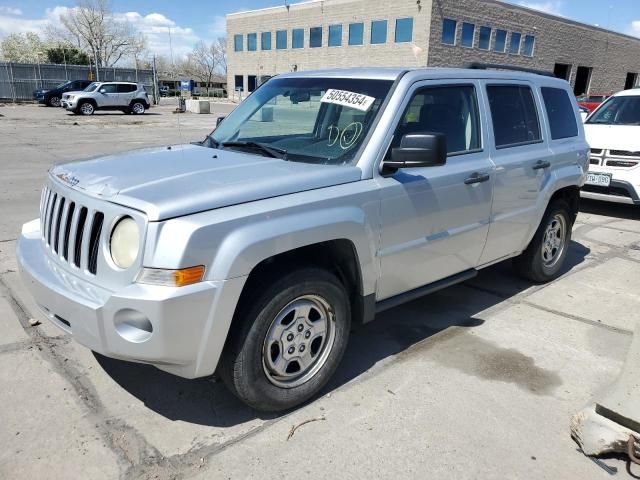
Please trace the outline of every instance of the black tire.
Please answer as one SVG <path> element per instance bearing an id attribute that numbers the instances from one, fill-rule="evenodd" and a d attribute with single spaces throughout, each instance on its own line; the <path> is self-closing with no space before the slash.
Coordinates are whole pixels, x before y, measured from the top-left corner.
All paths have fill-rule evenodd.
<path id="1" fill-rule="evenodd" d="M 52 95 L 46 100 L 46 104 L 51 107 L 59 107 L 60 105 L 61 98 L 60 97 L 56 95 Z"/>
<path id="2" fill-rule="evenodd" d="M 522 277 L 537 283 L 546 283 L 560 276 L 571 241 L 571 233 L 575 216 L 566 202 L 562 200 L 555 200 L 549 205 L 533 238 L 525 251 L 513 261 L 515 269 Z M 545 242 L 545 235 L 553 220 L 560 221 L 560 217 L 564 223 L 562 243 L 562 249 L 557 248 L 558 254 L 552 256 L 553 263 L 546 261 L 543 252 L 543 246 Z"/>
<path id="3" fill-rule="evenodd" d="M 95 106 L 92 102 L 88 101 L 83 101 L 78 104 L 77 109 L 77 113 L 84 115 L 92 115 L 95 111 Z M 89 110 L 88 106 L 92 107 Z"/>
<path id="4" fill-rule="evenodd" d="M 289 409 L 302 403 L 314 396 L 330 379 L 342 358 L 348 341 L 351 319 L 350 306 L 346 290 L 336 276 L 320 268 L 305 268 L 292 272 L 273 282 L 260 282 L 269 286 L 262 291 L 256 289 L 243 297 L 244 305 L 240 305 L 218 369 L 218 373 L 228 387 L 237 397 L 250 406 L 260 411 L 280 411 Z M 317 357 L 306 370 L 301 368 L 300 376 L 297 380 L 292 376 L 293 383 L 286 386 L 274 384 L 275 374 L 269 372 L 264 355 L 273 355 L 272 346 L 277 344 L 293 350 L 278 352 L 283 358 L 287 352 L 298 356 L 298 345 L 303 346 L 307 333 L 299 328 L 302 323 L 299 311 L 290 305 L 295 301 L 306 301 L 307 298 L 322 299 L 330 308 L 328 317 L 333 319 L 326 331 L 333 329 L 333 336 L 326 332 L 324 346 L 316 353 Z M 292 339 L 291 331 L 300 332 L 287 346 L 277 342 L 268 347 L 267 337 L 276 325 L 285 325 L 286 315 L 282 317 L 285 308 L 294 308 L 282 335 Z M 311 354 L 314 340 L 310 340 L 307 355 Z M 287 368 L 296 362 L 295 358 L 287 362 Z M 304 371 L 309 377 L 305 379 Z"/>

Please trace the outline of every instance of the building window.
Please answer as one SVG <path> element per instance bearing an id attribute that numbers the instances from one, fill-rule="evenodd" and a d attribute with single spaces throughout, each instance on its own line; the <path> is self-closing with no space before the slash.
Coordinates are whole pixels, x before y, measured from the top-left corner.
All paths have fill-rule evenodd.
<path id="1" fill-rule="evenodd" d="M 363 41 L 364 23 L 351 23 L 349 26 L 349 45 L 363 45 Z"/>
<path id="2" fill-rule="evenodd" d="M 464 22 L 462 25 L 462 33 L 461 46 L 469 48 L 472 48 L 474 43 L 475 25 L 470 23 Z"/>
<path id="3" fill-rule="evenodd" d="M 396 19 L 395 30 L 395 43 L 412 42 L 413 24 L 413 18 L 400 18 Z"/>
<path id="4" fill-rule="evenodd" d="M 443 21 L 442 39 L 442 43 L 450 45 L 455 45 L 456 41 L 456 34 L 457 22 L 454 20 L 445 18 Z"/>
<path id="5" fill-rule="evenodd" d="M 510 39 L 509 52 L 511 54 L 516 54 L 516 55 L 520 53 L 521 34 L 516 32 L 512 32 L 511 35 Z"/>
<path id="6" fill-rule="evenodd" d="M 479 31 L 479 41 L 478 48 L 485 50 L 490 50 L 491 33 L 492 29 L 490 27 L 482 26 Z"/>
<path id="7" fill-rule="evenodd" d="M 371 44 L 382 44 L 386 43 L 387 35 L 387 20 L 379 20 L 371 22 Z"/>
<path id="8" fill-rule="evenodd" d="M 329 31 L 328 46 L 330 47 L 341 46 L 342 40 L 342 27 L 341 23 L 336 25 L 329 25 Z"/>
<path id="9" fill-rule="evenodd" d="M 296 49 L 299 48 L 303 48 L 304 46 L 304 29 L 293 29 L 292 32 L 292 48 Z"/>
<path id="10" fill-rule="evenodd" d="M 257 34 L 255 33 L 249 33 L 251 34 L 247 34 L 247 50 L 250 51 L 256 51 L 257 49 Z"/>
<path id="11" fill-rule="evenodd" d="M 235 75 L 234 78 L 234 90 L 237 91 L 242 91 L 244 90 L 243 83 L 243 76 L 241 75 Z"/>
<path id="12" fill-rule="evenodd" d="M 528 86 L 512 85 L 500 85 L 498 86 L 488 86 L 487 90 L 494 132 L 495 144 L 497 148 L 504 148 L 540 142 L 541 134 L 536 107 L 532 92 Z"/>
<path id="13" fill-rule="evenodd" d="M 287 31 L 285 30 L 280 30 L 276 32 L 276 49 L 286 49 L 287 47 Z"/>
<path id="14" fill-rule="evenodd" d="M 243 35 L 239 34 L 235 34 L 237 35 L 234 35 L 234 51 L 239 52 L 243 51 Z"/>
<path id="15" fill-rule="evenodd" d="M 504 53 L 506 48 L 506 40 L 507 32 L 504 30 L 497 29 L 496 32 L 495 38 L 494 51 L 502 53 Z"/>
<path id="16" fill-rule="evenodd" d="M 322 27 L 311 27 L 309 31 L 309 47 L 313 48 L 317 48 L 322 46 Z"/>
<path id="17" fill-rule="evenodd" d="M 271 50 L 271 32 L 262 32 L 261 35 L 261 49 L 264 50 Z"/>
<path id="18" fill-rule="evenodd" d="M 574 137 L 578 135 L 578 129 L 575 114 L 568 93 L 563 89 L 548 87 L 542 87 L 541 89 L 551 133 L 552 140 Z"/>
<path id="19" fill-rule="evenodd" d="M 523 55 L 530 57 L 533 57 L 534 53 L 535 43 L 535 37 L 532 35 L 526 35 L 524 40 L 523 51 Z"/>

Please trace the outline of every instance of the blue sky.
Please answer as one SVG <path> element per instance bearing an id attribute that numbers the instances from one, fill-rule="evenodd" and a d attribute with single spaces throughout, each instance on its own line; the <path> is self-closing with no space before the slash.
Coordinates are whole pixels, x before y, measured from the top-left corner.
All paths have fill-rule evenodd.
<path id="1" fill-rule="evenodd" d="M 193 0 L 189 1 L 143 0 L 111 0 L 112 8 L 119 18 L 126 19 L 136 28 L 147 35 L 150 50 L 157 54 L 169 55 L 168 29 L 171 28 L 174 57 L 186 54 L 198 40 L 211 41 L 225 34 L 224 16 L 228 13 L 283 4 L 285 0 Z M 508 0 L 514 3 L 560 15 L 589 24 L 597 24 L 602 27 L 640 37 L 640 0 Z M 10 33 L 31 31 L 42 33 L 48 23 L 57 18 L 60 13 L 76 4 L 75 0 L 0 0 L 0 38 Z"/>

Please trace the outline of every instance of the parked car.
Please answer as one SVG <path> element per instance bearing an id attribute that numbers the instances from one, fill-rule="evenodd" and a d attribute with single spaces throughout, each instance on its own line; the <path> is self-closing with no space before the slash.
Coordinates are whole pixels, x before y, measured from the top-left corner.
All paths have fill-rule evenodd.
<path id="1" fill-rule="evenodd" d="M 603 103 L 611 94 L 590 94 L 588 95 L 582 95 L 577 98 L 578 105 L 585 108 L 590 112 L 594 111 L 597 107 Z"/>
<path id="2" fill-rule="evenodd" d="M 201 143 L 142 150 L 52 167 L 42 193 L 40 218 L 24 225 L 16 248 L 23 278 L 49 320 L 88 348 L 107 356 L 155 365 L 160 369 L 189 379 L 217 373 L 238 397 L 256 409 L 278 411 L 296 406 L 318 393 L 339 366 L 353 325 L 369 322 L 378 312 L 472 277 L 482 268 L 512 257 L 518 273 L 534 282 L 548 282 L 562 274 L 587 167 L 589 150 L 575 100 L 566 81 L 528 73 L 501 71 L 429 68 L 425 69 L 355 69 L 290 73 L 273 78 L 252 93 Z"/>
<path id="3" fill-rule="evenodd" d="M 608 99 L 585 121 L 586 138 L 591 147 L 590 167 L 586 182 L 581 193 L 583 197 L 619 203 L 640 205 L 640 87 L 619 92 Z"/>
<path id="4" fill-rule="evenodd" d="M 35 100 L 48 106 L 55 107 L 59 107 L 61 104 L 61 99 L 64 93 L 74 91 L 80 91 L 87 87 L 92 82 L 88 80 L 75 80 L 71 81 L 66 81 L 52 89 L 38 89 L 33 92 L 33 96 Z"/>
<path id="5" fill-rule="evenodd" d="M 120 110 L 125 113 L 142 114 L 150 107 L 150 102 L 143 85 L 130 82 L 94 82 L 81 92 L 73 92 L 63 95 L 62 104 L 66 109 L 75 113 L 85 115 L 91 115 L 98 110 Z"/>

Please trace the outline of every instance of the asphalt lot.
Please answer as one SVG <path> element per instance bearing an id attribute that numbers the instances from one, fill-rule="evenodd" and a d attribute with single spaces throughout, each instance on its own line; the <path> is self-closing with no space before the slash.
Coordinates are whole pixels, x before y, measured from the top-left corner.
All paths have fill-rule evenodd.
<path id="1" fill-rule="evenodd" d="M 52 164 L 149 146 L 198 140 L 211 130 L 217 113 L 229 112 L 233 105 L 216 105 L 214 115 L 172 114 L 173 100 L 141 117 L 102 112 L 88 118 L 70 115 L 61 110 L 34 106 L 0 106 L 0 403 L 0 479 L 139 478 L 307 478 L 606 479 L 612 476 L 580 453 L 569 435 L 569 418 L 614 380 L 623 362 L 635 323 L 640 321 L 640 208 L 586 202 L 575 226 L 566 274 L 552 284 L 536 287 L 513 276 L 508 262 L 484 270 L 473 280 L 385 312 L 376 321 L 353 333 L 346 357 L 335 378 L 318 399 L 286 415 L 265 415 L 244 407 L 215 379 L 183 380 L 150 367 L 103 358 L 72 342 L 41 316 L 19 280 L 15 258 L 15 240 L 21 224 L 37 216 L 39 198 L 46 171 Z M 609 458 L 603 461 L 617 470 L 617 478 L 630 478 L 621 459 Z M 41 325 L 30 327 L 31 318 L 44 320 Z M 301 425 L 289 439 L 292 427 Z"/>

